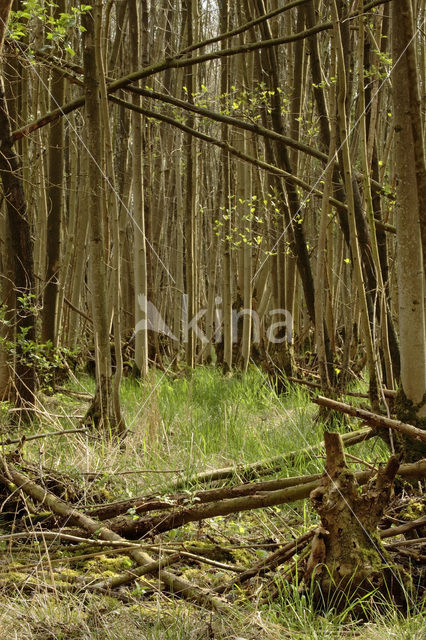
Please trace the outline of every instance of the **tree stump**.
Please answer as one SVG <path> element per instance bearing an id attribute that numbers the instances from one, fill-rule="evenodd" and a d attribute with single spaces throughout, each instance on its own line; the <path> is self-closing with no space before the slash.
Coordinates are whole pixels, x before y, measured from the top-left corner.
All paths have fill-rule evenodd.
<path id="1" fill-rule="evenodd" d="M 315 602 L 319 605 L 340 610 L 354 604 L 355 599 L 371 597 L 377 602 L 385 599 L 399 605 L 405 603 L 404 595 L 407 578 L 401 569 L 392 563 L 390 557 L 383 547 L 377 532 L 377 526 L 390 499 L 394 479 L 399 467 L 399 459 L 394 455 L 369 483 L 361 490 L 352 471 L 347 468 L 341 434 L 325 432 L 324 437 L 326 452 L 326 468 L 321 485 L 311 492 L 310 499 L 321 520 L 312 544 L 312 550 L 307 565 L 304 578 L 305 586 L 313 581 Z"/>

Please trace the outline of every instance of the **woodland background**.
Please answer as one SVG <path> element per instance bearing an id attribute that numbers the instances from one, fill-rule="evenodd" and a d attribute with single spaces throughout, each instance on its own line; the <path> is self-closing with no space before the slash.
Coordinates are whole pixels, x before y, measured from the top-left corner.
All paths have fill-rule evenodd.
<path id="1" fill-rule="evenodd" d="M 226 370 L 247 368 L 250 360 L 272 372 L 290 374 L 299 355 L 319 377 L 323 388 L 344 388 L 355 372 L 369 372 L 371 404 L 377 408 L 383 386 L 393 390 L 401 379 L 405 395 L 419 415 L 426 386 L 424 334 L 424 123 L 425 44 L 423 34 L 424 8 L 423 2 L 289 2 L 193 2 L 106 2 L 94 6 L 28 2 L 15 4 L 3 50 L 3 145 L 10 145 L 3 162 L 2 255 L 3 342 L 0 386 L 6 395 L 12 373 L 16 395 L 31 403 L 36 383 L 37 356 L 20 353 L 38 351 L 42 361 L 50 351 L 95 349 L 99 405 L 92 416 L 121 426 L 117 392 L 123 365 L 123 342 L 128 347 L 125 358 L 142 378 L 150 365 L 173 368 L 182 360 L 190 367 L 213 360 Z M 268 327 L 287 318 L 273 310 L 286 310 L 292 319 L 292 344 L 273 327 L 274 342 L 267 339 Z M 174 338 L 149 329 L 148 305 L 155 306 Z M 197 322 L 207 342 L 182 325 L 198 316 Z M 111 351 L 116 379 L 111 392 Z"/>
<path id="2" fill-rule="evenodd" d="M 0 6 L 0 393 L 2 446 L 18 443 L 18 450 L 2 458 L 2 500 L 11 500 L 21 536 L 23 509 L 41 516 L 34 504 L 47 503 L 51 518 L 42 529 L 56 540 L 66 534 L 64 517 L 77 545 L 83 536 L 96 538 L 104 512 L 103 545 L 127 544 L 128 556 L 145 571 L 147 564 L 170 590 L 221 612 L 225 604 L 215 596 L 230 591 L 240 579 L 202 589 L 163 568 L 183 557 L 153 560 L 129 541 L 149 535 L 152 539 L 186 523 L 274 506 L 274 532 L 292 530 L 288 561 L 314 537 L 311 554 L 304 569 L 305 585 L 318 565 L 346 564 L 345 547 L 336 531 L 346 531 L 358 550 L 348 564 L 348 575 L 366 559 L 372 584 L 394 568 L 377 569 L 382 548 L 376 540 L 403 514 L 409 520 L 407 502 L 412 493 L 419 518 L 404 531 L 424 528 L 424 460 L 426 454 L 426 318 L 425 318 L 426 186 L 424 132 L 426 107 L 425 0 L 109 0 L 83 6 L 66 0 L 8 0 Z M 347 493 L 352 515 L 328 515 L 328 531 L 319 496 L 328 489 L 317 477 L 319 437 L 327 427 L 334 432 L 348 423 L 331 418 L 330 408 L 362 418 L 374 431 L 362 430 L 343 436 L 351 444 L 380 434 L 376 461 L 369 459 L 369 444 L 349 458 L 371 470 L 355 472 L 369 484 L 363 493 Z M 296 559 L 272 591 L 305 631 L 316 633 L 318 617 L 306 619 L 313 602 L 296 586 L 288 586 L 299 571 Z M 244 484 L 217 488 L 215 505 L 209 492 L 140 496 L 137 482 L 130 485 L 119 474 L 142 473 L 131 466 L 150 467 L 143 472 L 152 491 L 191 489 L 224 477 Z M 329 478 L 342 482 L 341 470 L 348 469 L 342 442 L 335 432 L 324 434 Z M 40 433 L 46 424 L 72 433 L 60 448 L 34 448 L 25 443 L 51 434 Z M 307 497 L 323 525 L 307 531 L 316 514 L 280 511 L 286 502 Z M 424 555 L 420 548 L 397 553 L 418 563 L 407 570 L 424 590 Z M 302 385 L 329 397 L 314 400 L 324 406 L 317 416 L 293 385 Z M 226 522 L 226 527 L 252 527 L 263 541 L 273 524 L 255 520 Z M 392 503 L 392 485 L 396 473 L 415 484 L 402 488 Z M 155 473 L 177 473 L 176 482 L 157 488 Z M 101 504 L 122 492 L 131 500 L 123 503 Z M 399 583 L 406 600 L 416 603 L 403 577 Z M 264 475 L 282 475 L 255 486 L 245 484 Z M 401 607 L 400 594 L 393 583 L 384 583 Z M 251 586 L 250 600 L 260 606 L 260 591 Z M 214 568 L 246 571 L 233 556 L 234 565 Z M 152 500 L 158 515 L 142 517 Z M 353 399 L 352 409 L 336 400 L 349 395 Z M 209 621 L 201 637 L 216 637 Z M 72 588 L 47 580 L 56 589 L 71 593 Z M 95 615 L 86 601 L 81 616 Z M 81 402 L 68 411 L 67 397 Z M 394 454 L 383 469 L 375 463 Z M 414 638 L 414 627 L 404 626 L 407 637 Z M 110 582 L 96 584 L 101 589 L 112 588 Z M 315 548 L 325 552 L 314 562 Z M 282 478 L 284 462 L 291 477 Z M 193 528 L 183 530 L 198 540 Z"/>

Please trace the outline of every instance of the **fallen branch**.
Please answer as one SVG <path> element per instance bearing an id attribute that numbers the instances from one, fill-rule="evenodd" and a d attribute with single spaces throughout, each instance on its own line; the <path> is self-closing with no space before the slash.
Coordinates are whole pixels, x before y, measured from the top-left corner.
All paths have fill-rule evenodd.
<path id="1" fill-rule="evenodd" d="M 193 560 L 201 564 L 209 565 L 222 570 L 235 572 L 241 574 L 245 572 L 244 568 L 237 565 L 217 561 L 213 559 L 189 552 L 185 551 L 179 551 L 180 555 L 184 558 L 189 558 L 187 559 Z"/>
<path id="2" fill-rule="evenodd" d="M 416 440 L 426 441 L 426 431 L 418 428 L 406 423 L 379 415 L 366 410 L 362 409 L 321 396 L 318 396 L 312 400 L 316 404 L 359 418 L 372 427 L 390 429 L 395 430 L 403 434 Z"/>
<path id="3" fill-rule="evenodd" d="M 426 537 L 422 537 L 424 538 L 417 538 L 405 540 L 401 540 L 386 544 L 386 548 L 394 548 L 402 546 L 402 547 L 418 545 L 423 545 L 426 541 Z"/>
<path id="4" fill-rule="evenodd" d="M 414 530 L 423 526 L 426 526 L 426 516 L 425 516 L 413 521 L 405 523 L 399 526 L 386 529 L 379 532 L 382 539 L 399 535 L 403 534 L 409 531 Z"/>
<path id="5" fill-rule="evenodd" d="M 92 394 L 80 392 L 68 389 L 67 388 L 55 385 L 54 392 L 66 395 L 80 399 L 80 400 L 89 401 L 93 399 L 93 395 Z"/>
<path id="6" fill-rule="evenodd" d="M 284 504 L 307 498 L 312 490 L 318 487 L 322 477 L 296 486 L 270 491 L 257 491 L 249 495 L 220 500 L 195 506 L 183 507 L 170 513 L 141 518 L 135 520 L 124 516 L 120 516 L 106 523 L 109 528 L 127 539 L 138 539 L 147 535 L 152 536 L 182 526 L 187 523 L 249 510 Z M 415 463 L 401 465 L 397 473 L 403 477 L 422 479 L 426 477 L 426 459 Z M 366 484 L 374 474 L 369 470 L 354 472 L 358 484 Z"/>
<path id="7" fill-rule="evenodd" d="M 421 554 L 415 550 L 401 549 L 397 549 L 393 548 L 392 550 L 396 552 L 398 555 L 402 555 L 421 563 L 424 565 L 426 562 L 426 555 Z M 389 547 L 391 545 L 385 545 L 385 547 Z"/>
<path id="8" fill-rule="evenodd" d="M 223 584 L 216 588 L 215 592 L 219 594 L 223 594 L 231 589 L 235 586 L 243 583 L 255 576 L 260 576 L 289 560 L 294 555 L 302 550 L 314 536 L 314 530 L 310 530 L 295 540 L 293 540 L 273 553 L 258 562 L 249 569 L 242 573 L 233 580 Z"/>
<path id="9" fill-rule="evenodd" d="M 55 414 L 48 412 L 45 410 L 41 410 L 36 407 L 29 407 L 25 408 L 19 407 L 13 407 L 8 410 L 10 414 L 15 412 L 19 413 L 25 411 L 29 411 L 43 416 L 49 418 L 66 418 L 70 420 L 73 419 L 80 419 L 84 416 L 79 415 L 75 415 Z"/>
<path id="10" fill-rule="evenodd" d="M 226 479 L 236 476 L 248 480 L 261 475 L 266 475 L 279 471 L 285 464 L 292 465 L 295 459 L 300 459 L 301 456 L 310 456 L 315 453 L 324 446 L 323 442 L 317 444 L 304 449 L 275 456 L 269 459 L 260 461 L 246 465 L 238 465 L 202 472 L 190 478 L 177 480 L 172 486 L 175 490 L 191 484 L 203 483 Z M 342 435 L 343 443 L 348 447 L 368 439 L 376 435 L 369 427 L 350 432 Z"/>
<path id="11" fill-rule="evenodd" d="M 308 497 L 310 492 L 317 486 L 319 480 L 309 483 L 275 491 L 256 493 L 251 495 L 212 502 L 198 506 L 185 507 L 168 514 L 162 514 L 151 517 L 135 520 L 122 516 L 106 522 L 108 527 L 128 539 L 138 539 L 148 535 L 151 536 L 180 527 L 189 522 L 200 521 L 208 518 L 227 515 L 244 511 L 278 505 L 299 500 Z"/>
<path id="12" fill-rule="evenodd" d="M 53 531 L 33 530 L 0 535 L 0 541 L 8 541 L 19 540 L 31 538 L 38 538 L 47 540 L 68 542 L 77 544 L 94 545 L 102 547 L 123 547 L 123 544 L 127 550 L 127 548 L 152 548 L 152 545 L 140 545 L 136 543 L 126 542 L 125 545 L 122 541 L 115 542 L 82 537 L 64 533 L 60 531 Z"/>
<path id="13" fill-rule="evenodd" d="M 87 432 L 87 428 L 75 428 L 61 431 L 53 432 L 49 432 L 28 436 L 23 435 L 21 438 L 17 438 L 13 439 L 7 438 L 4 440 L 0 440 L 0 446 L 5 446 L 13 444 L 20 444 L 37 439 L 60 436 L 75 433 L 83 433 Z M 67 417 L 65 416 L 59 416 L 62 417 Z"/>
<path id="14" fill-rule="evenodd" d="M 94 472 L 95 471 L 84 472 L 80 472 L 81 475 L 86 477 L 91 480 L 100 477 L 102 477 L 108 474 L 115 476 L 128 475 L 166 474 L 173 474 L 182 473 L 183 469 L 158 470 L 152 469 L 140 469 L 121 471 L 117 471 L 110 469 L 106 469 L 106 470 Z"/>
<path id="15" fill-rule="evenodd" d="M 126 513 L 132 508 L 132 515 L 158 510 L 170 510 L 179 506 L 191 506 L 238 497 L 246 496 L 265 491 L 270 491 L 298 486 L 320 479 L 321 473 L 312 475 L 284 478 L 263 482 L 255 482 L 242 484 L 231 487 L 226 487 L 190 493 L 169 494 L 162 497 L 144 496 L 99 506 L 86 511 L 91 516 L 103 520 L 110 519 Z"/>
<path id="16" fill-rule="evenodd" d="M 107 591 L 130 583 L 138 578 L 148 574 L 154 575 L 159 573 L 165 567 L 175 563 L 180 560 L 180 553 L 176 553 L 145 565 L 130 570 L 123 574 L 92 584 L 86 585 L 86 589 L 93 591 Z"/>
<path id="17" fill-rule="evenodd" d="M 95 552 L 57 558 L 52 559 L 48 556 L 45 563 L 41 561 L 34 563 L 23 565 L 17 565 L 13 564 L 0 569 L 0 575 L 4 575 L 19 570 L 19 572 L 33 570 L 31 569 L 44 570 L 50 570 L 51 567 L 59 565 L 76 563 L 95 558 L 101 558 L 110 555 L 119 555 L 124 554 L 126 555 L 129 548 L 130 548 L 128 543 L 125 547 L 116 547 Z"/>
<path id="18" fill-rule="evenodd" d="M 323 386 L 319 383 L 290 376 L 287 376 L 287 380 L 294 383 L 304 385 L 313 388 L 323 390 Z M 368 399 L 369 395 L 365 393 L 357 392 L 346 391 L 342 391 L 341 394 L 346 396 L 362 398 Z M 397 392 L 394 390 L 383 388 L 382 390 L 385 397 L 391 398 L 395 398 Z"/>

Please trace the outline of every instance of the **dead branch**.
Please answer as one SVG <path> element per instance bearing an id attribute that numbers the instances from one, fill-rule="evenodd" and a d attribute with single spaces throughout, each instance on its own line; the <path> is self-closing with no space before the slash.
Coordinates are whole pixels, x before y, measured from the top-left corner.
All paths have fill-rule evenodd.
<path id="1" fill-rule="evenodd" d="M 309 494 L 318 484 L 319 480 L 300 485 L 275 491 L 256 493 L 251 495 L 221 500 L 197 506 L 184 507 L 171 513 L 157 515 L 152 517 L 140 518 L 136 520 L 130 519 L 125 516 L 121 516 L 106 522 L 107 526 L 127 539 L 138 539 L 147 535 L 152 536 L 182 526 L 188 522 L 199 521 L 208 518 L 260 508 L 283 504 L 306 498 Z"/>
<path id="2" fill-rule="evenodd" d="M 107 522 L 107 526 L 127 539 L 137 539 L 147 535 L 152 536 L 184 525 L 189 522 L 198 521 L 208 518 L 227 515 L 248 510 L 283 504 L 307 498 L 311 492 L 321 484 L 321 478 L 298 485 L 269 491 L 262 491 L 256 490 L 256 482 L 252 485 L 254 493 L 247 495 L 226 499 L 222 499 L 200 505 L 183 507 L 167 514 L 162 513 L 158 515 L 142 518 L 135 520 L 122 515 Z M 402 465 L 397 473 L 403 477 L 422 479 L 426 476 L 426 460 L 414 463 Z M 373 475 L 370 470 L 354 472 L 354 476 L 358 484 L 364 484 L 370 481 Z"/>
<path id="3" fill-rule="evenodd" d="M 202 472 L 188 479 L 178 479 L 172 486 L 175 490 L 191 484 L 210 482 L 231 478 L 235 476 L 248 480 L 261 475 L 267 475 L 280 470 L 285 465 L 289 465 L 302 456 L 307 457 L 315 453 L 324 446 L 322 442 L 298 451 L 294 451 L 276 456 L 272 458 L 245 465 L 238 465 Z M 342 435 L 344 444 L 348 447 L 368 439 L 376 435 L 369 427 L 350 432 Z"/>
<path id="4" fill-rule="evenodd" d="M 426 526 L 426 516 L 425 516 L 413 521 L 405 523 L 397 527 L 393 527 L 380 531 L 380 536 L 382 539 L 399 535 L 403 534 L 409 531 L 414 530 Z"/>
<path id="5" fill-rule="evenodd" d="M 303 379 L 290 376 L 286 378 L 291 382 L 298 384 L 304 385 L 312 388 L 319 389 L 323 389 L 321 384 L 308 380 L 303 380 Z M 342 395 L 353 397 L 363 398 L 368 399 L 369 395 L 365 393 L 346 391 L 341 391 Z M 383 393 L 385 397 L 395 398 L 397 392 L 394 390 L 383 388 Z"/>
<path id="6" fill-rule="evenodd" d="M 312 475 L 291 477 L 263 482 L 244 483 L 239 485 L 189 493 L 169 494 L 161 497 L 155 496 L 143 496 L 118 502 L 98 506 L 87 511 L 88 515 L 104 520 L 113 518 L 126 513 L 130 508 L 137 514 L 158 510 L 169 510 L 179 506 L 193 506 L 231 498 L 247 496 L 260 492 L 277 490 L 305 484 L 320 479 L 321 473 Z"/>
<path id="7" fill-rule="evenodd" d="M 93 399 L 93 395 L 88 393 L 84 393 L 72 390 L 66 388 L 61 386 L 55 385 L 54 389 L 55 393 L 58 393 L 71 396 L 71 397 L 75 397 L 81 400 L 85 401 L 89 401 Z"/>
<path id="8" fill-rule="evenodd" d="M 180 553 L 175 553 L 157 561 L 153 561 L 148 564 L 134 568 L 121 575 L 112 577 L 106 580 L 92 584 L 86 585 L 86 589 L 93 591 L 107 591 L 130 583 L 138 578 L 149 574 L 154 575 L 159 573 L 163 568 L 179 561 L 180 557 Z"/>
<path id="9" fill-rule="evenodd" d="M 421 537 L 423 538 L 417 538 L 405 540 L 399 540 L 385 545 L 386 548 L 394 548 L 402 546 L 404 547 L 406 546 L 423 545 L 426 541 L 426 537 Z"/>
<path id="10" fill-rule="evenodd" d="M 321 396 L 318 396 L 311 401 L 317 404 L 361 419 L 366 423 L 373 427 L 391 429 L 398 431 L 403 434 L 416 440 L 426 441 L 426 431 L 423 430 L 406 423 L 379 415 L 366 410 L 362 409 Z"/>
<path id="11" fill-rule="evenodd" d="M 249 569 L 242 573 L 234 579 L 216 588 L 215 592 L 219 594 L 225 593 L 235 586 L 243 583 L 255 576 L 260 576 L 282 564 L 301 551 L 308 543 L 312 538 L 314 534 L 314 530 L 310 530 L 295 540 L 293 540 L 273 553 L 258 562 Z"/>
<path id="12" fill-rule="evenodd" d="M 52 437 L 60 436 L 75 433 L 83 433 L 87 432 L 87 428 L 75 428 L 61 431 L 53 432 L 49 432 L 27 436 L 24 435 L 20 438 L 11 439 L 9 438 L 0 441 L 0 446 L 4 446 L 14 444 L 20 444 L 37 439 Z M 68 417 L 66 416 L 58 416 L 61 417 Z M 77 416 L 71 416 L 74 417 L 79 417 Z"/>

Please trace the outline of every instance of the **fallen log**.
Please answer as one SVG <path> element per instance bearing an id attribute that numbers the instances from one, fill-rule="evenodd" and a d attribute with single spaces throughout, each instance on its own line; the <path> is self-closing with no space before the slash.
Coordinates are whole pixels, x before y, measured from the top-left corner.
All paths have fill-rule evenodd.
<path id="1" fill-rule="evenodd" d="M 395 430 L 409 437 L 419 441 L 426 441 L 426 430 L 423 430 L 406 423 L 379 415 L 369 411 L 355 407 L 351 405 L 333 400 L 322 396 L 318 396 L 312 400 L 316 404 L 359 418 L 372 427 L 390 429 Z"/>
<path id="2" fill-rule="evenodd" d="M 135 519 L 121 516 L 105 522 L 109 528 L 127 539 L 137 539 L 147 536 L 152 536 L 182 526 L 187 523 L 244 511 L 289 503 L 309 497 L 311 491 L 319 486 L 321 479 L 315 479 L 303 484 L 271 491 L 259 491 L 254 488 L 255 492 L 249 495 L 215 501 L 204 504 L 182 507 L 169 513 Z M 415 463 L 401 465 L 397 473 L 403 477 L 413 479 L 422 479 L 426 477 L 426 459 Z M 358 484 L 364 484 L 370 480 L 374 474 L 371 470 L 354 472 Z M 251 486 L 256 487 L 256 482 Z"/>
<path id="3" fill-rule="evenodd" d="M 26 476 L 18 471 L 3 458 L 2 462 L 5 475 L 13 484 L 36 501 L 46 506 L 53 512 L 91 534 L 95 534 L 104 540 L 127 543 L 122 537 L 97 521 L 82 513 L 42 487 L 36 484 Z M 228 609 L 228 605 L 208 590 L 193 584 L 181 577 L 159 568 L 158 564 L 145 552 L 138 549 L 130 548 L 125 552 L 140 565 L 145 567 L 150 565 L 161 580 L 174 594 L 196 602 L 201 606 L 220 611 Z"/>
<path id="4" fill-rule="evenodd" d="M 180 506 L 185 506 L 208 503 L 236 497 L 241 497 L 260 492 L 277 490 L 305 484 L 320 479 L 321 473 L 312 475 L 288 477 L 269 481 L 245 483 L 230 487 L 225 487 L 189 493 L 168 494 L 162 497 L 144 496 L 104 505 L 89 509 L 86 513 L 101 520 L 111 519 L 127 513 L 131 508 L 133 516 L 152 511 L 161 510 L 170 510 Z"/>
<path id="5" fill-rule="evenodd" d="M 266 492 L 256 493 L 251 495 L 216 501 L 198 506 L 184 507 L 170 513 L 135 519 L 122 516 L 104 522 L 111 530 L 118 533 L 125 538 L 132 540 L 154 535 L 180 527 L 187 523 L 249 510 L 283 504 L 306 498 L 317 485 L 319 481 L 317 480 L 308 483 L 284 489 Z"/>

